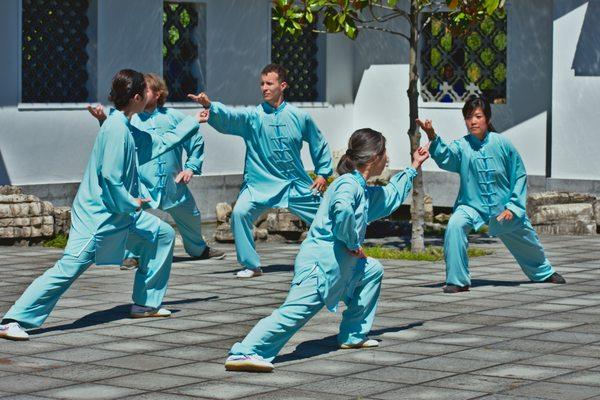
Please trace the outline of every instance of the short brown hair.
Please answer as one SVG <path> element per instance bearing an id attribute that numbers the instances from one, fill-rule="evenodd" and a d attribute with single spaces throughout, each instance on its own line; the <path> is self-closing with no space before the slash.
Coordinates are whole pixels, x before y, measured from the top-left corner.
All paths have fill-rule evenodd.
<path id="1" fill-rule="evenodd" d="M 152 91 L 160 93 L 157 103 L 157 105 L 162 107 L 166 101 L 167 97 L 168 97 L 169 93 L 166 83 L 161 77 L 156 74 L 152 73 L 145 73 L 144 78 L 146 81 L 148 86 Z"/>
<path id="2" fill-rule="evenodd" d="M 273 72 L 277 73 L 279 82 L 287 82 L 287 71 L 282 65 L 273 63 L 266 66 L 265 66 L 261 72 L 261 75 L 265 75 L 269 73 Z"/>

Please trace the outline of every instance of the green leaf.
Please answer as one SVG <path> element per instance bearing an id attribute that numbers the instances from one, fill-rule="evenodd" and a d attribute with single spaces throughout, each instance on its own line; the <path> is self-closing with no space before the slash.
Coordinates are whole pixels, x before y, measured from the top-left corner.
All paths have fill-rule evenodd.
<path id="1" fill-rule="evenodd" d="M 313 14 L 309 12 L 307 12 L 306 15 L 306 20 L 310 25 L 313 22 L 314 18 L 314 14 Z"/>

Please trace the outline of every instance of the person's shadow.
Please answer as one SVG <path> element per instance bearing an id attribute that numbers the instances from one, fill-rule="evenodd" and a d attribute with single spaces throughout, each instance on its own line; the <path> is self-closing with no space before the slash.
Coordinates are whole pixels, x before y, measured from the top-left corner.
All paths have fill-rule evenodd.
<path id="1" fill-rule="evenodd" d="M 330 353 L 338 350 L 339 348 L 336 334 L 320 339 L 309 340 L 298 345 L 293 352 L 282 356 L 277 356 L 274 361 L 278 363 L 283 362 L 305 359 Z M 420 322 L 412 323 L 402 327 L 394 327 L 371 330 L 368 336 L 372 338 L 391 332 L 399 332 L 417 327 L 423 325 L 423 321 Z"/>
<path id="2" fill-rule="evenodd" d="M 122 304 L 114 307 L 110 309 L 97 311 L 91 313 L 71 323 L 45 328 L 39 328 L 27 331 L 28 333 L 33 335 L 56 331 L 65 331 L 103 324 L 123 319 L 129 318 L 129 312 L 132 305 L 126 304 Z M 167 301 L 162 304 L 164 306 L 168 306 L 214 300 L 218 298 L 218 296 L 212 296 L 204 298 L 184 299 L 181 300 Z M 176 309 L 169 310 L 174 314 L 181 310 Z"/>
<path id="3" fill-rule="evenodd" d="M 261 268 L 264 275 L 266 273 L 285 272 L 294 272 L 294 265 L 290 264 L 273 264 L 271 265 L 264 266 Z M 233 274 L 239 271 L 241 269 L 239 268 L 231 270 L 221 271 L 212 272 L 211 274 Z"/>
<path id="4" fill-rule="evenodd" d="M 532 284 L 535 282 L 527 281 L 507 281 L 484 279 L 471 279 L 471 287 L 487 286 L 502 287 L 516 287 L 522 285 Z M 442 288 L 446 283 L 434 283 L 432 284 L 419 285 L 421 287 L 434 288 Z"/>

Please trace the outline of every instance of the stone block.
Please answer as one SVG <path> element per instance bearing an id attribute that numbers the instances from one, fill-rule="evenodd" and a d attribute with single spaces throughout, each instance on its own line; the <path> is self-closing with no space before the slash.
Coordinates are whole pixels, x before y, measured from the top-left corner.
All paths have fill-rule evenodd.
<path id="1" fill-rule="evenodd" d="M 29 203 L 25 203 L 29 205 L 29 210 L 28 212 L 30 216 L 41 216 L 43 215 L 42 211 L 43 207 L 43 203 L 39 202 L 33 202 Z"/>
<path id="2" fill-rule="evenodd" d="M 30 220 L 30 224 L 28 225 L 34 226 L 38 226 L 38 227 L 42 225 L 44 217 L 40 216 L 35 216 L 37 217 L 31 217 Z"/>
<path id="3" fill-rule="evenodd" d="M 214 238 L 217 242 L 226 243 L 233 243 L 234 241 L 233 234 L 231 229 L 231 225 L 228 223 L 222 223 L 217 226 L 217 227 L 214 234 Z"/>
<path id="4" fill-rule="evenodd" d="M 451 214 L 447 214 L 441 213 L 439 214 L 437 214 L 434 218 L 435 222 L 442 224 L 447 224 L 451 216 Z"/>
<path id="5" fill-rule="evenodd" d="M 432 223 L 434 218 L 433 205 L 433 200 L 430 195 L 425 194 L 424 199 L 424 221 L 427 222 Z"/>
<path id="6" fill-rule="evenodd" d="M 279 209 L 274 213 L 270 213 L 267 218 L 267 228 L 269 232 L 302 232 L 307 229 L 303 221 L 298 217 L 290 212 L 286 209 Z"/>
<path id="7" fill-rule="evenodd" d="M 0 195 L 4 195 L 21 194 L 22 192 L 22 188 L 17 186 L 7 185 L 0 185 Z"/>
<path id="8" fill-rule="evenodd" d="M 595 222 L 588 223 L 582 222 L 570 222 L 566 223 L 543 225 L 534 225 L 535 230 L 538 234 L 557 235 L 595 235 L 597 232 L 597 226 Z"/>
<path id="9" fill-rule="evenodd" d="M 43 201 L 42 204 L 42 214 L 45 215 L 53 215 L 54 207 L 52 203 L 48 201 Z M 67 207 L 65 208 L 69 208 L 69 209 L 71 208 Z"/>
<path id="10" fill-rule="evenodd" d="M 28 217 L 29 215 L 29 203 L 16 203 L 12 204 L 9 204 L 11 214 L 8 216 L 19 217 Z"/>
<path id="11" fill-rule="evenodd" d="M 24 217 L 20 217 L 22 218 L 4 218 L 0 219 L 0 227 L 16 227 L 27 226 L 31 225 L 31 221 L 30 218 Z"/>
<path id="12" fill-rule="evenodd" d="M 534 212 L 530 214 L 530 218 L 533 225 L 544 225 L 570 223 L 580 222 L 588 225 L 594 221 L 594 213 L 592 203 L 564 203 L 562 204 L 540 205 Z"/>
<path id="13" fill-rule="evenodd" d="M 224 222 L 222 223 L 228 222 L 232 211 L 232 206 L 227 203 L 218 203 L 216 206 L 216 216 L 217 222 Z"/>
<path id="14" fill-rule="evenodd" d="M 256 239 L 265 241 L 269 238 L 269 234 L 267 229 L 256 228 L 254 231 L 254 235 Z"/>
<path id="15" fill-rule="evenodd" d="M 0 204 L 0 218 L 7 218 L 12 217 L 12 209 L 9 204 Z"/>
<path id="16" fill-rule="evenodd" d="M 49 237 L 54 235 L 53 234 L 55 233 L 55 228 L 54 224 L 45 224 L 41 226 L 41 236 L 45 237 Z M 68 234 L 68 229 L 67 232 L 61 232 L 67 234 Z"/>
<path id="17" fill-rule="evenodd" d="M 534 193 L 529 195 L 527 201 L 528 208 L 532 209 L 544 205 L 578 203 L 591 203 L 595 201 L 595 197 L 590 194 L 570 192 L 541 192 L 539 193 Z"/>

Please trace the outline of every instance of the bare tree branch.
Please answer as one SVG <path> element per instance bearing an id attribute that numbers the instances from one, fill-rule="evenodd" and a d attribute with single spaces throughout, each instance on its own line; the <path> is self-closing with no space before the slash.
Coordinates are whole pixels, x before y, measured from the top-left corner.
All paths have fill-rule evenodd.
<path id="1" fill-rule="evenodd" d="M 375 26 L 367 25 L 360 25 L 362 26 L 357 26 L 357 29 L 366 29 L 384 32 L 396 35 L 403 37 L 410 42 L 410 37 L 404 33 L 385 28 Z"/>

